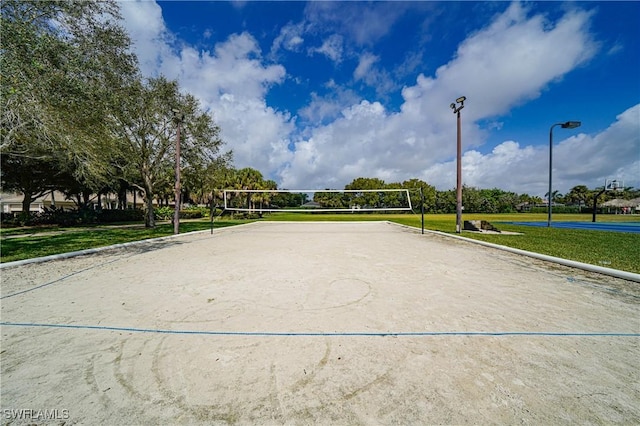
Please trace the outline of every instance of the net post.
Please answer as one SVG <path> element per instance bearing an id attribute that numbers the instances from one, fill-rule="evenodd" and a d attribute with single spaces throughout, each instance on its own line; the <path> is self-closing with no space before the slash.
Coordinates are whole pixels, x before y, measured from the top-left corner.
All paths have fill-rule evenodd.
<path id="1" fill-rule="evenodd" d="M 421 208 L 421 233 L 424 234 L 424 196 L 422 187 L 420 187 Z"/>
<path id="2" fill-rule="evenodd" d="M 216 201 L 214 200 L 216 199 L 215 194 L 215 189 L 211 200 L 211 211 L 210 230 L 210 234 L 213 235 L 213 231 L 215 219 L 216 219 L 215 212 L 218 206 Z M 220 215 L 217 216 L 220 217 L 225 213 L 226 208 L 222 207 Z M 226 200 L 226 193 L 224 193 L 224 196 Z"/>

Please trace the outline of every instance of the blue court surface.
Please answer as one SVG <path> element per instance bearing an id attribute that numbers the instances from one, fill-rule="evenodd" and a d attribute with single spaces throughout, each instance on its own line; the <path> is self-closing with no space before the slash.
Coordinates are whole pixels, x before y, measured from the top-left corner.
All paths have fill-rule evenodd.
<path id="1" fill-rule="evenodd" d="M 640 233 L 640 222 L 562 222 L 552 222 L 551 226 L 555 228 L 591 230 L 615 232 Z M 543 227 L 547 227 L 547 222 L 502 222 L 505 223 L 515 225 Z"/>

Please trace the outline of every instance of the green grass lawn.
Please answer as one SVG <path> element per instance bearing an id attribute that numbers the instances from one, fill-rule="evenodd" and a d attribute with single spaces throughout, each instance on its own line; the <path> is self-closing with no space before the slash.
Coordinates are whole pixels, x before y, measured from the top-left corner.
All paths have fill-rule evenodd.
<path id="1" fill-rule="evenodd" d="M 640 234 L 509 225 L 500 222 L 547 221 L 546 214 L 468 214 L 463 216 L 464 220 L 487 220 L 503 231 L 517 232 L 522 235 L 480 234 L 463 231 L 463 236 L 506 246 L 601 266 L 632 272 L 640 273 Z M 55 227 L 2 229 L 1 261 L 5 262 L 79 250 L 169 235 L 173 233 L 172 224 L 162 224 L 151 230 L 141 226 L 116 228 L 108 227 L 87 227 L 61 228 Z M 370 221 L 387 220 L 417 228 L 421 227 L 421 216 L 417 214 L 331 214 L 279 213 L 266 216 L 261 220 L 274 221 Z M 425 228 L 455 234 L 455 214 L 425 215 Z M 210 224 L 208 220 L 181 222 L 181 233 L 209 228 Z M 553 216 L 553 221 L 591 221 L 591 214 L 557 214 Z M 640 221 L 639 216 L 607 215 L 598 215 L 598 222 Z M 251 222 L 247 220 L 234 220 L 225 218 L 216 220 L 215 228 Z"/>
<path id="2" fill-rule="evenodd" d="M 518 232 L 522 235 L 483 234 L 468 232 L 462 232 L 464 237 L 470 238 L 529 251 L 600 266 L 612 268 L 631 272 L 640 273 L 640 234 L 586 230 L 580 230 L 512 225 L 499 222 L 546 221 L 546 215 L 467 215 L 466 220 L 484 219 L 489 221 L 502 231 Z M 434 218 L 429 218 L 429 229 L 436 229 L 451 233 L 455 232 L 455 215 L 451 215 L 447 223 L 438 223 Z M 598 219 L 599 222 L 632 222 L 634 217 L 604 216 Z M 556 215 L 555 221 L 586 221 L 583 215 Z M 408 221 L 400 219 L 394 221 L 412 226 L 420 227 L 420 218 Z M 428 220 L 425 216 L 425 228 Z"/>
<path id="3" fill-rule="evenodd" d="M 468 232 L 462 232 L 464 237 L 571 260 L 640 274 L 640 234 L 612 232 L 509 225 L 500 222 L 526 222 L 530 221 L 547 222 L 547 215 L 543 213 L 523 213 L 521 214 L 463 214 L 463 220 L 486 220 L 497 226 L 500 230 L 520 233 L 522 235 L 483 234 Z M 418 228 L 421 228 L 421 216 L 417 214 L 308 214 L 304 213 L 282 214 L 270 215 L 267 220 L 287 221 L 336 220 L 340 221 L 357 220 L 386 220 Z M 455 234 L 456 214 L 425 215 L 425 229 Z M 639 222 L 640 217 L 629 215 L 598 215 L 597 222 Z M 577 221 L 590 222 L 593 217 L 589 214 L 555 214 L 552 221 Z"/>
<path id="4" fill-rule="evenodd" d="M 173 234 L 173 224 L 167 223 L 156 226 L 154 229 L 147 229 L 142 225 L 133 226 L 127 225 L 123 227 L 101 226 L 65 228 L 54 226 L 50 226 L 34 228 L 23 228 L 3 229 L 2 236 L 0 258 L 0 262 L 7 262 L 81 250 L 146 239 L 168 236 Z M 206 220 L 182 222 L 180 226 L 180 233 L 210 229 L 210 221 Z M 215 221 L 214 228 L 231 226 L 250 222 L 246 220 L 221 219 Z M 28 236 L 18 237 L 25 234 Z"/>

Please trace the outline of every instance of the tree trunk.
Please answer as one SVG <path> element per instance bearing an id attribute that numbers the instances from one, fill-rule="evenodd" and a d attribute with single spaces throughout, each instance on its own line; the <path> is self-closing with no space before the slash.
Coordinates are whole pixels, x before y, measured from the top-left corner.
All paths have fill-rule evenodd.
<path id="1" fill-rule="evenodd" d="M 118 190 L 118 207 L 116 207 L 120 210 L 125 210 L 127 207 L 127 189 L 123 182 L 121 180 Z"/>
<path id="2" fill-rule="evenodd" d="M 145 228 L 155 228 L 155 222 L 153 204 L 153 194 L 149 191 L 145 191 Z"/>
<path id="3" fill-rule="evenodd" d="M 29 214 L 30 210 L 30 205 L 34 198 L 32 193 L 30 192 L 24 192 L 24 197 L 22 203 L 22 213 Z"/>

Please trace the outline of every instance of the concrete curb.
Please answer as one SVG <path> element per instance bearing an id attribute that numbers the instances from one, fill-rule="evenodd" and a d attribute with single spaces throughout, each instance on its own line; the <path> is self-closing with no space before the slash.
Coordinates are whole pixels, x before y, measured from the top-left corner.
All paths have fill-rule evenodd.
<path id="1" fill-rule="evenodd" d="M 640 274 L 603 267 L 551 256 L 523 250 L 510 247 L 482 241 L 442 232 L 425 229 L 425 233 L 435 234 L 493 248 L 509 252 L 534 258 L 588 271 L 593 272 L 640 283 Z M 411 229 L 420 232 L 420 228 L 399 224 L 393 222 L 387 221 L 389 223 L 398 226 Z"/>

